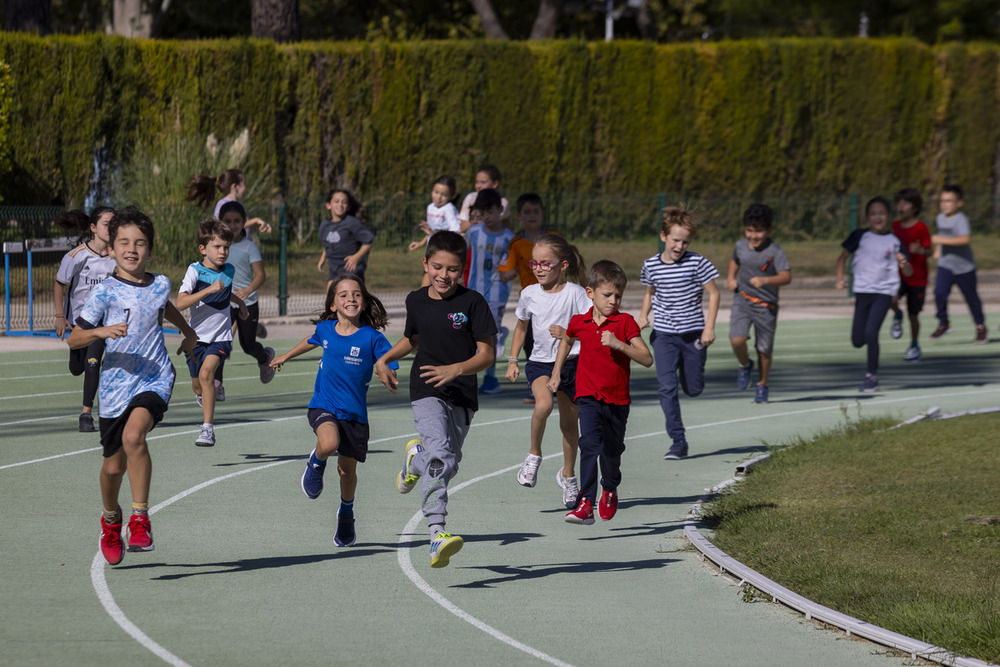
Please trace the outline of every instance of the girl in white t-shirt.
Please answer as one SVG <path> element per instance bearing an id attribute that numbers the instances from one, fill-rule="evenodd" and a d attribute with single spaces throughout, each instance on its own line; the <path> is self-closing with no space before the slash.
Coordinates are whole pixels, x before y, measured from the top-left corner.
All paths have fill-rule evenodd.
<path id="1" fill-rule="evenodd" d="M 456 193 L 456 180 L 449 175 L 443 175 L 436 180 L 432 186 L 431 201 L 426 210 L 426 219 L 421 221 L 420 228 L 425 235 L 418 241 L 412 242 L 409 246 L 409 251 L 414 251 L 425 246 L 429 237 L 435 232 L 445 230 L 460 233 L 461 225 L 458 215 L 458 210 L 452 202 Z M 424 271 L 421 286 L 426 288 L 430 283 L 425 268 Z"/>
<path id="2" fill-rule="evenodd" d="M 557 351 L 571 317 L 585 312 L 593 306 L 581 284 L 585 277 L 584 261 L 576 247 L 557 234 L 545 233 L 535 241 L 529 265 L 539 283 L 523 288 L 515 311 L 518 321 L 514 331 L 506 377 L 511 383 L 519 378 L 518 358 L 530 324 L 534 338 L 534 345 L 525 370 L 535 401 L 531 423 L 529 452 L 516 478 L 521 485 L 531 487 L 535 485 L 541 458 L 541 445 L 547 420 L 553 409 L 553 394 L 547 387 L 552 371 Z M 566 507 L 574 508 L 579 492 L 575 472 L 579 433 L 575 400 L 575 383 L 579 342 L 575 342 L 562 369 L 559 388 L 555 395 L 558 402 L 563 449 L 563 464 L 557 474 L 557 482 L 563 491 L 562 498 Z M 579 282 L 567 282 L 567 276 Z"/>

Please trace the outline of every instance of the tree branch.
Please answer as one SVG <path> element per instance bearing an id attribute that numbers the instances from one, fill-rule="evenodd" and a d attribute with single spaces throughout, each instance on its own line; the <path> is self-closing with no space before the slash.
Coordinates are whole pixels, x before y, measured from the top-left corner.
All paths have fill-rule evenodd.
<path id="1" fill-rule="evenodd" d="M 509 37 L 503 28 L 493 8 L 490 0 L 468 0 L 475 10 L 481 21 L 488 37 L 494 39 L 509 40 Z"/>

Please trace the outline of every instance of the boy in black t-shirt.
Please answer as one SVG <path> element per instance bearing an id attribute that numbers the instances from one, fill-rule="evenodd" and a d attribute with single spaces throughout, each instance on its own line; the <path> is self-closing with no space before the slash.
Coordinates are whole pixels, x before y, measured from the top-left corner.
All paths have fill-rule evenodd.
<path id="1" fill-rule="evenodd" d="M 396 373 L 387 365 L 417 350 L 410 374 L 410 395 L 416 429 L 422 439 L 407 442 L 404 466 L 397 478 L 397 491 L 408 494 L 420 478 L 422 487 L 422 507 L 431 535 L 431 566 L 438 568 L 447 566 L 450 558 L 463 547 L 462 537 L 445 532 L 449 481 L 457 473 L 463 444 L 478 406 L 477 373 L 494 364 L 496 325 L 488 305 L 483 296 L 460 285 L 468 248 L 463 237 L 455 232 L 439 231 L 429 238 L 423 263 L 431 284 L 412 292 L 406 298 L 406 320 L 403 337 L 376 362 L 376 373 L 380 381 L 394 394 L 399 384 Z"/>

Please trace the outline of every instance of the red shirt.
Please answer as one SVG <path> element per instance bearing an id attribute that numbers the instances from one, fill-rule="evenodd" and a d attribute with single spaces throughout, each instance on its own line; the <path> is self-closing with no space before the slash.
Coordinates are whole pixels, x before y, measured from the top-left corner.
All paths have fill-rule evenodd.
<path id="1" fill-rule="evenodd" d="M 922 222 L 918 220 L 908 228 L 903 228 L 900 220 L 892 222 L 892 232 L 899 239 L 904 250 L 909 256 L 909 262 L 913 270 L 912 275 L 908 277 L 901 273 L 901 277 L 906 285 L 916 287 L 925 287 L 928 283 L 928 267 L 926 255 L 910 253 L 909 247 L 911 243 L 918 242 L 921 248 L 931 248 L 931 237 L 927 226 Z"/>
<path id="2" fill-rule="evenodd" d="M 572 316 L 566 334 L 579 340 L 581 345 L 575 383 L 576 387 L 576 398 L 591 397 L 613 405 L 629 405 L 630 357 L 601 344 L 601 333 L 608 329 L 620 340 L 628 344 L 635 337 L 640 335 L 640 329 L 632 316 L 626 313 L 616 312 L 606 319 L 599 328 L 595 323 L 592 309 L 586 313 Z"/>

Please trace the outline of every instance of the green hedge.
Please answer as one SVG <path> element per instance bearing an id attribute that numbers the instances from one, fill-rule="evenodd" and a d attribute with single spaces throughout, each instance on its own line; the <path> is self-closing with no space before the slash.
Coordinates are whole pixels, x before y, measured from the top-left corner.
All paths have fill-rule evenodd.
<path id="1" fill-rule="evenodd" d="M 136 141 L 152 142 L 169 134 L 233 136 L 246 126 L 252 129 L 254 145 L 247 173 L 267 166 L 287 198 L 318 197 L 329 187 L 345 185 L 360 192 L 421 193 L 443 172 L 455 175 L 463 191 L 470 186 L 478 164 L 491 161 L 503 169 L 507 191 L 640 193 L 717 191 L 739 194 L 809 192 L 888 191 L 909 184 L 931 193 L 950 180 L 978 190 L 993 187 L 1000 134 L 1000 48 L 959 44 L 931 48 L 913 40 L 769 40 L 665 46 L 642 42 L 587 43 L 572 41 L 521 43 L 478 41 L 391 43 L 304 43 L 288 46 L 253 40 L 165 42 L 93 35 L 40 37 L 0 32 L 0 59 L 11 67 L 12 175 L 0 184 L 0 194 L 13 203 L 82 202 L 93 176 L 95 149 L 113 161 L 127 160 Z"/>

